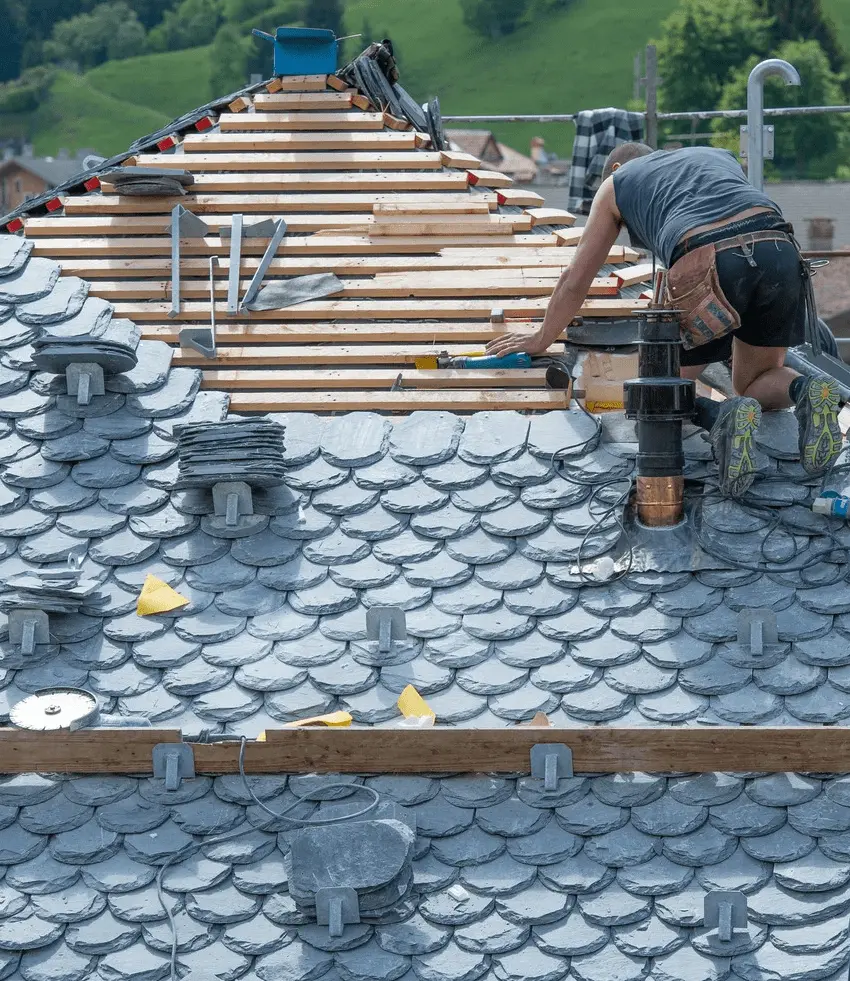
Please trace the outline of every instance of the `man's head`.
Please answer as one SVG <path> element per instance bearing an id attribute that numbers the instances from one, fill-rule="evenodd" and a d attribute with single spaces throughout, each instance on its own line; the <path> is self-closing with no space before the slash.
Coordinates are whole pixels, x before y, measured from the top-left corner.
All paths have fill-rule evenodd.
<path id="1" fill-rule="evenodd" d="M 654 152 L 650 146 L 641 142 L 625 142 L 614 148 L 608 156 L 603 169 L 602 177 L 603 181 L 609 177 L 623 165 L 634 159 Z"/>

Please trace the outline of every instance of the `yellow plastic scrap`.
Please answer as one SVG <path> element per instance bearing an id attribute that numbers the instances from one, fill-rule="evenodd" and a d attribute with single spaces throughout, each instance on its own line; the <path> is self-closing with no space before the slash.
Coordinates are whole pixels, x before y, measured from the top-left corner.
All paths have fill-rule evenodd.
<path id="1" fill-rule="evenodd" d="M 190 600 L 177 592 L 165 582 L 149 574 L 146 578 L 137 602 L 137 616 L 144 616 L 168 612 L 188 604 Z"/>
<path id="2" fill-rule="evenodd" d="M 283 725 L 283 728 L 308 727 L 314 726 L 333 727 L 347 727 L 351 725 L 352 717 L 348 712 L 342 711 L 339 711 L 320 716 L 297 720 Z"/>
<path id="3" fill-rule="evenodd" d="M 400 695 L 397 702 L 398 707 L 402 714 L 406 718 L 416 718 L 429 717 L 436 722 L 436 715 L 428 704 L 422 697 L 413 685 L 408 684 L 404 689 Z"/>

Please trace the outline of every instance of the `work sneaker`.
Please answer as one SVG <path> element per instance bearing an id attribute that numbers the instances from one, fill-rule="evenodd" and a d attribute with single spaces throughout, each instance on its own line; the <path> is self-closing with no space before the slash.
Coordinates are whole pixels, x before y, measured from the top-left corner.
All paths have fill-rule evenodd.
<path id="1" fill-rule="evenodd" d="M 794 410 L 799 425 L 799 442 L 801 462 L 807 473 L 817 476 L 823 475 L 830 469 L 842 450 L 842 435 L 838 422 L 840 407 L 838 383 L 825 375 L 806 379 Z"/>
<path id="2" fill-rule="evenodd" d="M 752 483 L 755 474 L 754 447 L 754 437 L 761 419 L 761 406 L 755 399 L 747 397 L 738 397 L 727 400 L 722 406 L 719 415 L 710 432 L 709 438 L 719 471 L 719 489 L 724 496 L 738 497 L 743 495 Z"/>

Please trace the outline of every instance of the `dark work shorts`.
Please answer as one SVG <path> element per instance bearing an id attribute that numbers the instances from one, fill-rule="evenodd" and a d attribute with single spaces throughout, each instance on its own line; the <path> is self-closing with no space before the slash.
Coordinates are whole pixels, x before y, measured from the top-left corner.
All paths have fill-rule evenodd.
<path id="1" fill-rule="evenodd" d="M 698 365 L 727 361 L 731 358 L 733 336 L 755 347 L 790 347 L 804 342 L 806 309 L 800 254 L 792 243 L 784 241 L 762 241 L 752 245 L 753 267 L 739 247 L 717 252 L 717 268 L 720 285 L 727 299 L 739 314 L 741 321 L 739 329 L 719 339 L 690 350 L 681 350 L 682 366 Z M 689 244 L 692 248 L 748 231 L 778 227 L 781 222 L 776 216 L 764 214 L 695 236 Z M 678 246 L 673 255 L 674 262 L 684 251 Z"/>

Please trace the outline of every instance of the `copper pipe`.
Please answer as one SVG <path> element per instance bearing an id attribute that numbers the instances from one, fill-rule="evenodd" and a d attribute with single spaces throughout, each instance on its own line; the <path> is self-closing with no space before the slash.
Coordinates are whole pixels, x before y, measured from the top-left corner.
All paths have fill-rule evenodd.
<path id="1" fill-rule="evenodd" d="M 683 517 L 683 505 L 684 479 L 682 475 L 676 476 L 652 477 L 637 476 L 636 501 L 639 520 L 647 527 L 670 527 L 679 524 Z"/>

